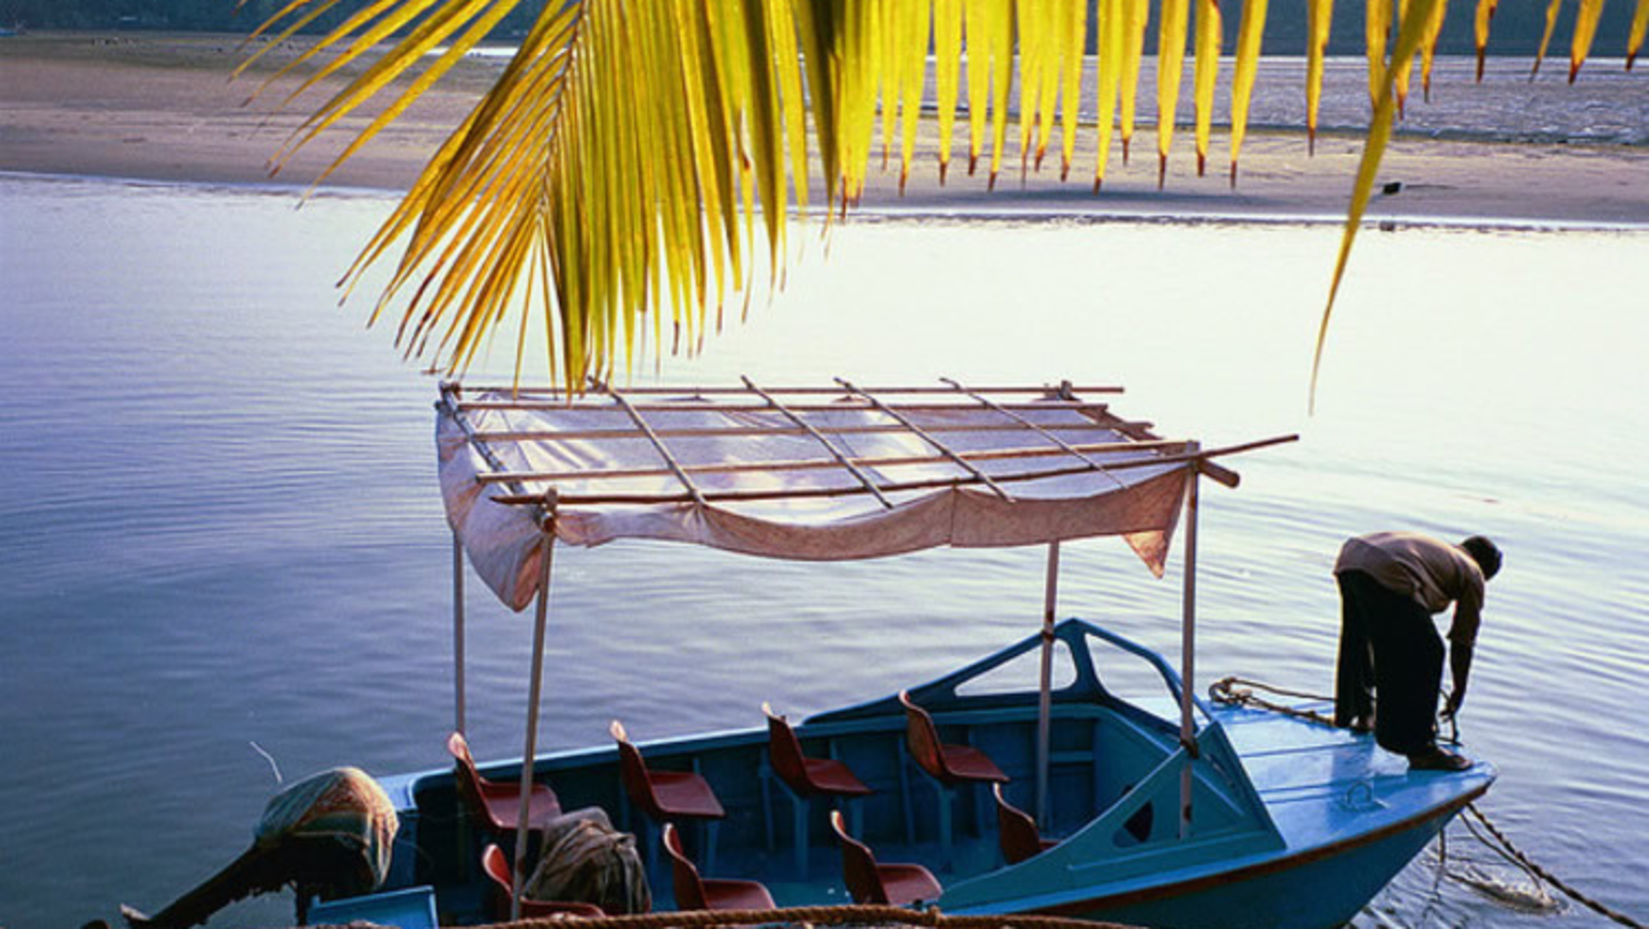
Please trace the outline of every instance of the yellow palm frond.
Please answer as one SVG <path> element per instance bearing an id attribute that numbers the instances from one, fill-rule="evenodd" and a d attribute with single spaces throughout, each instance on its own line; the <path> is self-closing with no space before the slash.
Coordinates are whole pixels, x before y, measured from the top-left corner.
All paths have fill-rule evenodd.
<path id="1" fill-rule="evenodd" d="M 1158 51 L 1157 105 L 1158 109 L 1158 186 L 1163 186 L 1175 127 L 1188 25 L 1188 0 L 1162 0 L 1160 8 Z"/>
<path id="2" fill-rule="evenodd" d="M 1627 48 L 1626 70 L 1631 71 L 1649 30 L 1649 0 L 1638 0 L 1630 29 Z"/>
<path id="3" fill-rule="evenodd" d="M 1238 44 L 1232 84 L 1230 155 L 1229 181 L 1232 187 L 1236 185 L 1240 150 L 1245 139 L 1253 88 L 1257 74 L 1263 32 L 1268 10 L 1268 0 L 1245 0 L 1238 35 Z"/>
<path id="4" fill-rule="evenodd" d="M 1096 101 L 1097 121 L 1097 142 L 1093 187 L 1096 192 L 1101 188 L 1105 176 L 1113 134 L 1113 122 L 1117 107 L 1120 87 L 1128 64 L 1126 51 L 1127 33 L 1131 26 L 1125 6 L 1126 0 L 1100 0 L 1098 29 L 1099 39 L 1099 53 Z"/>
<path id="5" fill-rule="evenodd" d="M 1546 55 L 1562 5 L 1563 0 L 1550 0 L 1546 10 L 1544 27 L 1534 62 L 1531 69 L 1531 79 L 1538 74 L 1541 65 Z"/>
<path id="6" fill-rule="evenodd" d="M 1123 69 L 1119 92 L 1118 132 L 1122 138 L 1124 164 L 1128 162 L 1135 122 L 1138 79 L 1141 67 L 1150 15 L 1150 0 L 1122 0 L 1124 7 L 1124 16 L 1127 28 L 1124 36 Z"/>
<path id="7" fill-rule="evenodd" d="M 1194 97 L 1195 103 L 1195 141 L 1198 176 L 1204 176 L 1212 126 L 1214 98 L 1222 36 L 1222 16 L 1217 0 L 1198 0 L 1195 33 Z"/>
<path id="8" fill-rule="evenodd" d="M 1382 89 L 1375 105 L 1363 154 L 1358 169 L 1328 296 L 1315 343 L 1310 379 L 1310 395 L 1314 398 L 1334 302 L 1343 279 L 1354 240 L 1371 195 L 1377 171 L 1395 124 L 1398 92 L 1395 78 L 1382 80 Z M 1392 49 L 1388 75 L 1407 73 L 1422 43 L 1435 6 L 1445 0 L 1411 0 Z"/>
<path id="9" fill-rule="evenodd" d="M 1314 151 L 1324 76 L 1325 60 L 1331 32 L 1333 0 L 1307 0 L 1307 28 L 1308 36 L 1307 59 L 1307 117 L 1308 151 Z"/>
<path id="10" fill-rule="evenodd" d="M 938 172 L 945 179 L 960 97 L 969 109 L 969 173 L 987 156 L 992 186 L 1007 155 L 1007 128 L 1017 119 L 1021 170 L 1039 168 L 1058 125 L 1063 179 L 1076 150 L 1087 55 L 1096 55 L 1094 188 L 1100 188 L 1116 133 L 1127 160 L 1152 0 L 549 0 L 490 90 L 444 143 L 344 276 L 346 296 L 376 264 L 393 265 L 370 318 L 398 315 L 397 344 L 451 375 L 463 372 L 500 332 L 513 332 L 518 372 L 532 331 L 540 329 L 551 369 L 571 388 L 633 361 L 643 340 L 693 352 L 721 321 L 727 301 L 748 297 L 757 280 L 784 281 L 788 216 L 809 206 L 810 189 L 824 190 L 827 223 L 863 194 L 879 127 L 884 161 L 897 149 L 900 190 L 913 169 L 926 102 L 936 103 Z M 349 14 L 279 73 L 297 75 L 295 94 L 325 85 L 330 92 L 275 155 L 275 163 L 382 98 L 321 179 L 403 113 L 519 6 L 522 0 L 358 0 Z M 1417 55 L 1427 91 L 1446 0 L 1364 0 L 1372 116 L 1312 364 L 1315 385 L 1332 307 Z M 1175 129 L 1192 0 L 1156 0 L 1158 184 L 1164 183 Z M 1194 99 L 1199 174 L 1210 148 L 1222 28 L 1219 0 L 1196 0 Z M 1233 185 L 1257 75 L 1268 0 L 1244 0 L 1231 86 L 1230 153 Z M 1306 0 L 1308 146 L 1315 139 L 1334 0 Z M 288 0 L 253 36 L 282 41 L 337 11 L 342 0 Z M 1571 50 L 1571 81 L 1591 50 L 1604 0 L 1581 0 Z M 1649 28 L 1649 0 L 1638 0 L 1626 44 L 1629 70 Z M 1473 26 L 1480 57 L 1497 0 L 1477 0 Z M 1550 0 L 1540 54 L 1545 54 L 1563 0 Z M 1085 48 L 1090 8 L 1097 18 L 1093 48 Z"/>
<path id="11" fill-rule="evenodd" d="M 1486 53 L 1489 39 L 1491 22 L 1497 8 L 1498 0 L 1477 0 L 1474 15 L 1474 42 L 1476 58 L 1475 80 L 1481 84 L 1484 74 Z"/>
<path id="12" fill-rule="evenodd" d="M 1568 81 L 1573 84 L 1579 71 L 1588 55 L 1598 27 L 1605 0 L 1581 0 L 1571 46 L 1571 62 Z"/>

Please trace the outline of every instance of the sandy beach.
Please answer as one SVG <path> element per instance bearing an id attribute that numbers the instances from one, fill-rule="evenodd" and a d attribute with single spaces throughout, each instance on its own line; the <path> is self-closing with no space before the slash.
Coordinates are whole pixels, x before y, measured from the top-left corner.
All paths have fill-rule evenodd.
<path id="1" fill-rule="evenodd" d="M 248 104 L 247 99 L 269 73 L 265 66 L 232 82 L 228 75 L 244 56 L 237 37 L 140 33 L 49 33 L 0 38 L 0 170 L 189 182 L 309 184 L 366 119 L 357 115 L 304 149 L 273 178 L 266 165 L 328 85 L 280 107 L 295 82 L 276 83 Z M 940 188 L 931 131 L 903 196 L 898 193 L 897 169 L 873 173 L 863 207 L 977 212 L 1184 217 L 1330 217 L 1342 215 L 1362 143 L 1347 133 L 1320 138 L 1315 155 L 1308 157 L 1303 132 L 1252 132 L 1242 152 L 1240 184 L 1233 191 L 1226 178 L 1227 137 L 1217 130 L 1207 176 L 1197 177 L 1191 132 L 1178 134 L 1165 189 L 1157 189 L 1153 134 L 1142 127 L 1130 165 L 1113 156 L 1101 194 L 1092 194 L 1092 132 L 1083 133 L 1070 182 L 1059 181 L 1057 163 L 1021 178 L 1016 154 L 990 192 L 983 177 L 965 175 L 966 129 L 961 130 L 948 186 Z M 1649 223 L 1649 151 L 1641 146 L 1462 141 L 1398 137 L 1381 168 L 1380 183 L 1401 185 L 1394 194 L 1376 195 L 1370 217 L 1403 220 L 1494 220 L 1564 224 Z M 465 61 L 452 76 L 329 178 L 329 185 L 404 190 L 445 134 L 456 125 L 501 67 L 501 58 Z M 290 59 L 298 50 L 288 45 L 268 55 L 270 66 Z M 1585 88 L 1571 88 L 1580 106 Z"/>

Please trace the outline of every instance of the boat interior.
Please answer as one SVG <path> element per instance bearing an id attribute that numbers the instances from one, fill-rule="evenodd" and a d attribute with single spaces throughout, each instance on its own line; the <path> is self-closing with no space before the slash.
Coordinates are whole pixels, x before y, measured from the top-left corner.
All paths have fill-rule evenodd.
<path id="1" fill-rule="evenodd" d="M 614 721 L 607 746 L 540 757 L 534 764 L 533 816 L 600 808 L 615 828 L 634 834 L 655 910 L 748 905 L 757 887 L 779 905 L 944 901 L 950 911 L 976 900 L 1000 900 L 1017 881 L 1046 889 L 1128 879 L 1162 867 L 1164 854 L 1180 862 L 1279 847 L 1282 840 L 1220 727 L 1200 702 L 1194 743 L 1182 746 L 1179 723 L 1108 690 L 1095 665 L 1096 649 L 1111 661 L 1140 662 L 1161 682 L 1164 709 L 1178 705 L 1179 677 L 1158 655 L 1083 620 L 1066 620 L 1055 627 L 1046 799 L 1036 798 L 1040 694 L 1017 672 L 998 689 L 1005 667 L 1035 665 L 1043 638 L 1037 634 L 945 677 L 895 695 L 791 723 L 769 707 L 765 727 L 698 737 L 631 741 L 625 721 L 647 736 L 645 720 Z M 453 770 L 414 776 L 398 788 L 410 795 L 392 882 L 434 885 L 444 914 L 508 915 L 502 848 L 512 851 L 520 772 L 518 763 L 474 765 L 465 748 Z M 1180 796 L 1188 756 L 1192 775 L 1190 826 L 1182 838 Z"/>

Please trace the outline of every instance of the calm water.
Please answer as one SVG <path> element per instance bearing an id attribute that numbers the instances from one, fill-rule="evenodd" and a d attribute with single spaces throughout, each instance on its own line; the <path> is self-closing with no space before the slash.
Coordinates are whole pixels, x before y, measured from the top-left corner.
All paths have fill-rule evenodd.
<path id="1" fill-rule="evenodd" d="M 341 763 L 380 773 L 443 765 L 442 739 L 450 726 L 449 544 L 433 478 L 432 382 L 398 359 L 385 332 L 362 330 L 363 305 L 338 310 L 330 284 L 390 204 L 377 196 L 324 196 L 295 211 L 290 193 L 0 177 L 0 364 L 8 390 L 0 414 L 0 659 L 0 924 L 15 929 L 77 925 L 127 902 L 154 910 L 241 851 L 276 780 L 265 752 L 288 779 Z M 1329 566 L 1343 536 L 1384 527 L 1497 537 L 1508 559 L 1494 584 L 1462 731 L 1504 774 L 1482 807 L 1550 869 L 1640 919 L 1649 918 L 1649 738 L 1638 723 L 1649 656 L 1648 376 L 1647 231 L 1529 232 L 1430 229 L 1364 236 L 1334 328 L 1316 416 L 1304 416 L 1306 369 L 1337 231 L 1313 226 L 1021 224 L 882 220 L 839 228 L 828 251 L 810 243 L 787 291 L 712 342 L 705 358 L 664 360 L 664 381 L 795 383 L 841 374 L 863 383 L 1073 380 L 1127 384 L 1123 412 L 1217 444 L 1300 430 L 1304 441 L 1240 460 L 1243 488 L 1204 493 L 1201 669 L 1326 691 L 1338 629 Z M 557 556 L 546 739 L 552 747 L 600 743 L 614 715 L 643 738 L 757 724 L 761 700 L 798 715 L 917 682 L 1025 634 L 1040 616 L 1042 552 L 939 552 L 848 566 L 774 564 L 661 544 L 618 544 Z M 1154 582 L 1118 541 L 1067 548 L 1060 606 L 1166 651 L 1175 643 L 1178 576 Z M 518 752 L 530 628 L 471 587 L 471 735 L 483 757 Z M 1422 859 L 1382 896 L 1358 926 L 1571 928 L 1602 924 L 1586 911 L 1522 915 L 1446 880 Z M 287 898 L 242 905 L 212 925 L 288 923 Z"/>

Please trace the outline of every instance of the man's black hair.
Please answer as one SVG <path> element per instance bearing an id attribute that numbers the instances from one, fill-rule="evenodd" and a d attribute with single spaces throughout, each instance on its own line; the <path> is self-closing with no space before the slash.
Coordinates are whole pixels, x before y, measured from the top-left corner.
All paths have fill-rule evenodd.
<path id="1" fill-rule="evenodd" d="M 1497 546 L 1488 538 L 1481 536 L 1473 536 L 1464 540 L 1460 546 L 1476 561 L 1484 576 L 1485 580 L 1493 578 L 1499 572 L 1502 562 L 1502 555 Z"/>

